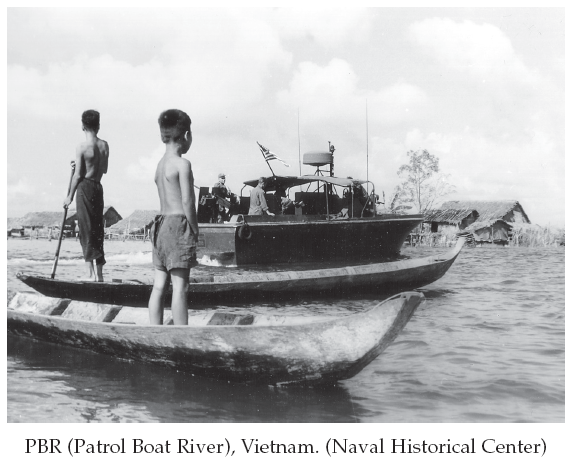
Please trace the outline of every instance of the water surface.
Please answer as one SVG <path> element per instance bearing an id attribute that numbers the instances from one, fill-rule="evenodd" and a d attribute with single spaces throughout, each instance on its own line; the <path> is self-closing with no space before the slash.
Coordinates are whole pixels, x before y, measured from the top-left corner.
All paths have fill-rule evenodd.
<path id="1" fill-rule="evenodd" d="M 392 345 L 358 375 L 331 388 L 284 388 L 241 386 L 202 378 L 162 367 L 126 362 L 80 350 L 9 335 L 7 347 L 7 422 L 492 422 L 564 422 L 564 417 L 565 289 L 564 248 L 466 248 L 443 279 L 421 289 L 427 299 Z M 8 294 L 29 289 L 15 277 L 16 272 L 50 275 L 57 241 L 8 239 Z M 153 274 L 149 242 L 106 242 L 106 278 L 138 279 L 151 282 Z M 314 300 L 310 298 L 262 305 L 244 305 L 258 312 L 279 312 L 283 314 L 346 314 L 367 309 L 383 299 L 384 295 L 369 295 L 363 298 Z M 57 273 L 58 277 L 71 278 L 81 274 L 83 263 L 79 242 L 67 239 L 63 242 Z M 403 248 L 403 256 L 417 257 L 444 251 L 438 248 Z M 213 274 L 238 271 L 233 269 L 202 265 L 193 272 Z"/>

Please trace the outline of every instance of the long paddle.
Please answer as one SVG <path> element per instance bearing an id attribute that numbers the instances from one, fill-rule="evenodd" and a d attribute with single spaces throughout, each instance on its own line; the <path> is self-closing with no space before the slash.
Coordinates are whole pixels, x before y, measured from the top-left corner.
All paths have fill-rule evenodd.
<path id="1" fill-rule="evenodd" d="M 51 278 L 54 279 L 58 262 L 60 249 L 63 236 L 65 222 L 66 220 L 68 208 L 64 206 L 64 213 L 60 230 L 54 263 L 52 269 Z M 67 192 L 68 196 L 71 188 L 72 180 L 74 175 L 75 169 L 75 164 L 73 161 L 71 164 L 71 174 Z"/>

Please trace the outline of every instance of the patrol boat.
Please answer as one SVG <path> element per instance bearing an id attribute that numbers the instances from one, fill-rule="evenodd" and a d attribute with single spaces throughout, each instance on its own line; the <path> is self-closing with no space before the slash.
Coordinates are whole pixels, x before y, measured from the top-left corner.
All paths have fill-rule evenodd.
<path id="1" fill-rule="evenodd" d="M 349 263 L 380 262 L 395 259 L 409 233 L 423 221 L 423 215 L 378 214 L 375 207 L 377 198 L 373 182 L 345 177 L 333 176 L 334 148 L 331 144 L 328 152 L 315 151 L 303 154 L 303 163 L 317 168 L 313 175 L 291 176 L 268 176 L 264 188 L 268 209 L 276 215 L 249 215 L 250 197 L 243 194 L 246 187 L 256 187 L 258 179 L 244 181 L 239 201 L 229 201 L 221 196 L 216 188 L 200 187 L 197 211 L 200 231 L 196 257 L 225 265 L 248 265 L 292 263 L 314 263 L 318 265 L 339 262 Z M 287 209 L 282 208 L 281 197 L 284 193 L 290 201 Z M 227 221 L 221 221 L 219 213 L 224 207 L 227 212 Z"/>

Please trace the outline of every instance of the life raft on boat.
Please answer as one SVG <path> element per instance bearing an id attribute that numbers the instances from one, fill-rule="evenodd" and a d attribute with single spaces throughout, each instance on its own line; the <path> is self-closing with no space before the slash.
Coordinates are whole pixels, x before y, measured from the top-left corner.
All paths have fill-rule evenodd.
<path id="1" fill-rule="evenodd" d="M 17 293 L 8 308 L 7 315 L 8 333 L 89 350 L 122 359 L 154 363 L 199 375 L 227 381 L 273 385 L 288 384 L 330 384 L 353 377 L 372 361 L 396 338 L 424 298 L 421 293 L 408 292 L 395 295 L 366 311 L 343 317 L 291 317 L 202 311 L 190 313 L 188 326 L 161 325 L 148 325 L 148 312 L 140 308 L 128 308 L 50 298 L 31 293 Z"/>
<path id="2" fill-rule="evenodd" d="M 464 238 L 460 238 L 454 248 L 443 254 L 420 258 L 382 263 L 316 270 L 230 274 L 215 276 L 194 276 L 191 272 L 191 277 L 187 292 L 188 307 L 198 307 L 205 304 L 251 302 L 259 302 L 286 299 L 303 295 L 320 296 L 349 296 L 367 292 L 374 292 L 388 296 L 401 291 L 413 290 L 436 281 L 446 273 L 460 253 L 464 243 Z M 56 279 L 19 273 L 17 277 L 27 285 L 46 296 L 98 303 L 143 307 L 147 307 L 152 289 L 152 284 L 135 281 L 105 282 L 82 282 Z M 165 305 L 170 306 L 172 293 L 168 290 Z"/>

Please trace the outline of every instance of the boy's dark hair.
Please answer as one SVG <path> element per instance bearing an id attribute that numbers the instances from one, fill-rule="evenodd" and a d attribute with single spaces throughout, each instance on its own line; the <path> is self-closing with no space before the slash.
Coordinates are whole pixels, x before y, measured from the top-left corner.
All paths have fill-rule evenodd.
<path id="1" fill-rule="evenodd" d="M 167 143 L 170 141 L 178 141 L 188 130 L 190 133 L 191 120 L 189 116 L 183 111 L 175 109 L 170 109 L 161 113 L 158 120 L 160 128 L 162 142 Z"/>
<path id="2" fill-rule="evenodd" d="M 95 110 L 85 110 L 82 115 L 82 122 L 83 126 L 87 129 L 96 130 L 100 127 L 100 113 Z"/>

